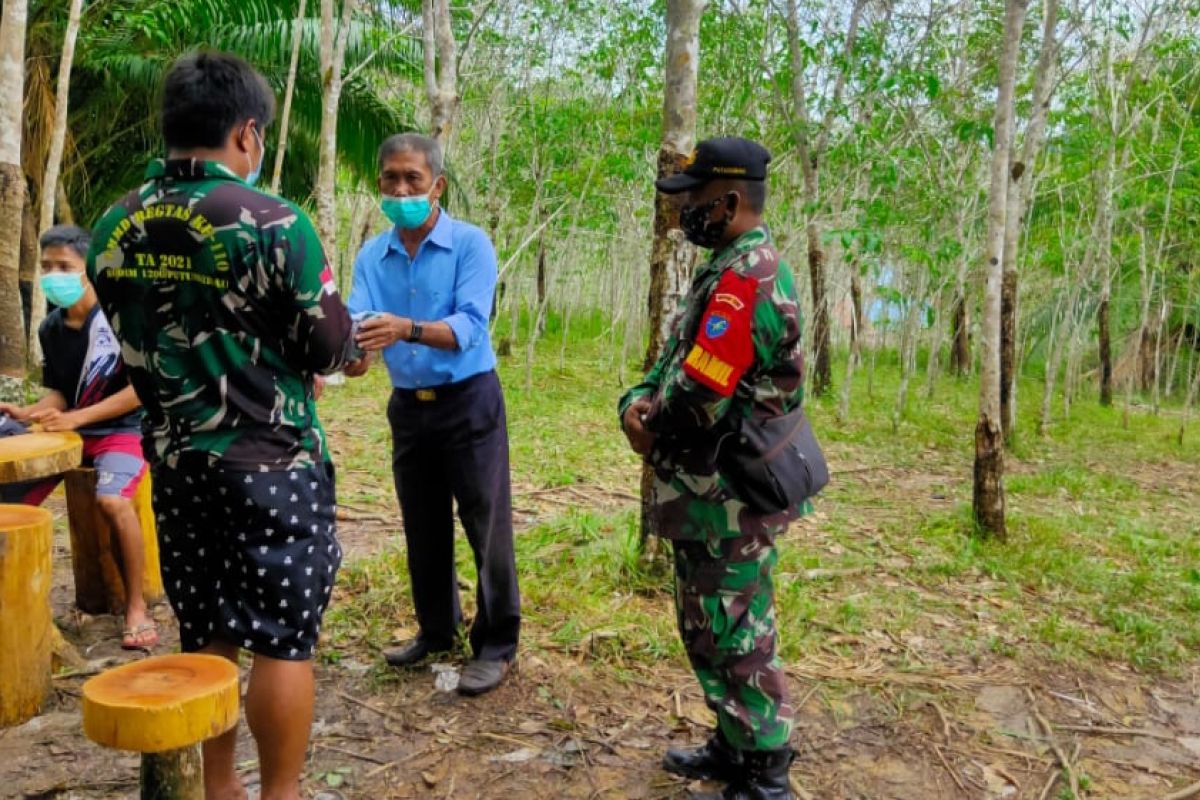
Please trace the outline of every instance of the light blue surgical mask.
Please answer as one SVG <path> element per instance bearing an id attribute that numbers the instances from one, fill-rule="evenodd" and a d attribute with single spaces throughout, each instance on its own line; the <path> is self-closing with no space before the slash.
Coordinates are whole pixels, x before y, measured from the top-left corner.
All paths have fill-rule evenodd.
<path id="1" fill-rule="evenodd" d="M 42 275 L 40 279 L 43 292 L 47 299 L 56 306 L 67 308 L 71 307 L 83 297 L 85 290 L 82 273 L 70 272 L 56 272 Z"/>
<path id="2" fill-rule="evenodd" d="M 386 217 L 400 229 L 416 229 L 426 222 L 432 212 L 432 204 L 428 195 L 418 195 L 403 197 L 384 196 L 381 201 L 381 208 Z"/>
<path id="3" fill-rule="evenodd" d="M 252 169 L 246 177 L 246 182 L 253 187 L 257 182 L 261 174 L 263 163 L 265 159 L 265 146 L 256 126 L 253 130 L 255 137 L 259 144 L 260 148 L 260 158 L 257 166 Z"/>

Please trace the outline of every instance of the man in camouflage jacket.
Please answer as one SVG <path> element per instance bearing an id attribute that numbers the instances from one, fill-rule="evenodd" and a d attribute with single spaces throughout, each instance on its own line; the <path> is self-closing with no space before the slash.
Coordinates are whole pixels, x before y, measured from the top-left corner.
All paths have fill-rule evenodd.
<path id="1" fill-rule="evenodd" d="M 697 270 L 660 357 L 641 382 L 627 392 L 620 402 L 621 423 L 633 449 L 646 458 L 654 472 L 651 519 L 654 531 L 673 542 L 677 617 L 685 648 L 719 726 L 702 748 L 668 751 L 664 768 L 687 777 L 726 780 L 727 788 L 713 800 L 778 800 L 791 797 L 787 772 L 794 754 L 788 743 L 794 723 L 783 666 L 777 654 L 773 577 L 777 554 L 773 539 L 807 507 L 762 514 L 739 498 L 715 463 L 722 438 L 735 435 L 739 422 L 783 416 L 801 406 L 803 375 L 801 339 L 802 322 L 791 270 L 781 259 L 762 220 L 768 152 L 758 144 L 738 137 L 701 141 L 682 173 L 657 181 L 660 192 L 682 195 L 681 226 L 689 241 L 712 250 L 712 258 Z"/>
<path id="2" fill-rule="evenodd" d="M 310 728 L 314 698 L 312 659 L 342 553 L 336 539 L 334 474 L 316 412 L 317 377 L 346 366 L 349 375 L 366 369 L 354 356 L 351 320 L 337 293 L 318 237 L 306 214 L 290 202 L 252 187 L 266 155 L 263 139 L 275 109 L 268 83 L 244 61 L 226 54 L 203 52 L 181 58 L 166 77 L 161 115 L 168 159 L 151 163 L 143 186 L 120 199 L 103 217 L 95 230 L 88 268 L 146 414 L 144 447 L 150 460 L 164 583 L 179 624 L 182 651 L 210 653 L 237 662 L 240 648 L 255 654 L 246 695 L 247 720 L 258 744 L 263 800 L 297 800 Z M 206 798 L 246 798 L 235 768 L 236 729 L 203 744 Z"/>

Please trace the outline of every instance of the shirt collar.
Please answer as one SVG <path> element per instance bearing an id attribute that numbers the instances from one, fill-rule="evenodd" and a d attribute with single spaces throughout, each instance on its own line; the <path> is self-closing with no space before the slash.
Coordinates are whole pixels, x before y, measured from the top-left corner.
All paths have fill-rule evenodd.
<path id="1" fill-rule="evenodd" d="M 220 162 L 192 158 L 190 159 L 155 159 L 148 165 L 145 175 L 146 180 L 186 180 L 219 179 L 241 181 L 242 179 Z"/>
<path id="2" fill-rule="evenodd" d="M 453 251 L 453 219 L 444 208 L 438 206 L 438 218 L 433 228 L 423 241 L 448 251 Z M 406 252 L 400 239 L 397 227 L 393 226 L 388 237 L 388 251 Z"/>

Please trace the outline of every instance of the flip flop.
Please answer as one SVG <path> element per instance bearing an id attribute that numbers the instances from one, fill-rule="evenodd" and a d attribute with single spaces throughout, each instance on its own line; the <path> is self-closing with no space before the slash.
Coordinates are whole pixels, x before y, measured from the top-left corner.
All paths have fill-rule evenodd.
<path id="1" fill-rule="evenodd" d="M 122 631 L 121 648 L 125 650 L 149 650 L 159 643 L 159 637 L 156 623 L 148 621 Z"/>

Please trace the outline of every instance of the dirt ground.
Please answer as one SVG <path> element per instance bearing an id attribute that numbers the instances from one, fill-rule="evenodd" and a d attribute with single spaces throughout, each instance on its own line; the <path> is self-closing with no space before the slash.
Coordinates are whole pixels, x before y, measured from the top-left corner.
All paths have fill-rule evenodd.
<path id="1" fill-rule="evenodd" d="M 1166 681 L 1112 665 L 1086 674 L 1018 665 L 1017 660 L 956 657 L 924 636 L 897 637 L 870 631 L 849 641 L 837 640 L 789 665 L 798 712 L 793 776 L 799 797 L 825 800 L 1060 799 L 1073 780 L 1090 799 L 1187 797 L 1171 793 L 1200 780 L 1200 704 L 1196 678 Z M 305 788 L 311 797 L 331 788 L 348 798 L 683 798 L 694 787 L 659 770 L 662 752 L 668 745 L 701 741 L 711 721 L 694 680 L 680 662 L 621 676 L 582 652 L 544 650 L 524 654 L 514 675 L 495 693 L 472 700 L 438 690 L 429 669 L 379 676 L 374 652 L 352 650 L 336 664 L 319 665 L 318 706 Z M 0 731 L 0 797 L 95 799 L 137 796 L 137 757 L 103 750 L 81 736 L 78 695 L 86 673 L 58 677 L 44 713 L 22 726 Z M 55 612 L 65 635 L 87 662 L 86 674 L 139 655 L 119 651 L 117 618 L 83 617 L 72 611 L 69 556 L 61 529 L 56 554 Z M 385 514 L 342 524 L 349 559 L 372 552 L 391 531 Z M 872 473 L 865 479 L 932 488 L 907 494 L 941 502 L 936 464 L 927 473 Z M 254 750 L 243 725 L 239 748 L 245 782 L 255 783 Z M 177 640 L 169 608 L 156 609 L 165 636 L 157 652 L 169 652 Z M 953 624 L 932 621 L 941 639 L 954 640 Z M 616 507 L 631 501 L 611 492 L 606 501 Z M 541 491 L 535 500 L 547 508 L 556 502 Z M 565 488 L 561 503 L 580 502 Z M 872 527 L 869 510 L 863 515 L 864 532 Z"/>

